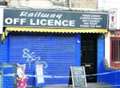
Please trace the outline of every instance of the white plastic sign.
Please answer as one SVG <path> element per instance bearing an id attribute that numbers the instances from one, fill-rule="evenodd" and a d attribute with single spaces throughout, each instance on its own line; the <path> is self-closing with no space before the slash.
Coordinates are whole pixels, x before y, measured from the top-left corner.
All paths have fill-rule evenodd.
<path id="1" fill-rule="evenodd" d="M 36 64 L 36 74 L 37 84 L 44 83 L 44 79 L 43 68 L 43 64 Z"/>

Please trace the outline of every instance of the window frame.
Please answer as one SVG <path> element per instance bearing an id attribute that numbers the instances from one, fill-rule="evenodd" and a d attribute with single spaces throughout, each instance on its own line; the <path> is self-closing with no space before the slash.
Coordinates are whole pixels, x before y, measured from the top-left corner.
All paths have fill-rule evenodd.
<path id="1" fill-rule="evenodd" d="M 113 47 L 112 45 L 112 41 L 117 40 L 119 40 L 120 42 L 120 37 L 119 37 L 113 36 L 115 37 L 110 37 L 110 65 L 111 67 L 116 69 L 120 69 L 120 61 L 113 61 L 112 55 L 113 57 L 112 48 L 113 50 L 112 46 Z M 119 45 L 119 47 L 120 47 L 120 46 Z"/>

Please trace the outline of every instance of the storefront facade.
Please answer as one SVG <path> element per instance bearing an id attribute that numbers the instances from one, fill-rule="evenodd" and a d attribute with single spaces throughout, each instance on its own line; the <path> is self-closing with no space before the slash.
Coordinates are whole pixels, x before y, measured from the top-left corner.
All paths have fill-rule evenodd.
<path id="1" fill-rule="evenodd" d="M 119 60 L 120 56 L 119 51 L 120 53 L 120 26 L 119 24 L 120 20 L 119 22 L 120 18 L 120 13 L 118 9 L 111 9 L 109 12 L 109 26 L 108 31 L 105 35 L 104 48 L 105 52 L 104 50 L 104 58 L 101 57 L 101 59 L 100 63 L 98 67 L 99 68 L 98 73 L 100 73 L 98 77 L 98 81 L 104 83 L 110 84 L 112 87 L 119 88 L 120 86 L 120 79 L 119 81 L 120 75 L 120 65 Z"/>
<path id="2" fill-rule="evenodd" d="M 97 74 L 99 68 L 100 58 L 104 58 L 104 45 L 105 47 L 104 40 L 105 40 L 104 35 L 107 31 L 107 25 L 108 21 L 107 18 L 107 13 L 105 12 L 96 12 L 74 11 L 63 11 L 41 10 L 30 10 L 10 9 L 5 9 L 4 12 L 4 27 L 5 27 L 3 35 L 7 38 L 0 44 L 1 47 L 0 52 L 0 60 L 2 63 L 17 64 L 17 63 L 21 64 L 25 64 L 26 66 L 25 72 L 28 78 L 28 85 L 37 86 L 37 80 L 38 80 L 36 76 L 36 64 L 39 64 L 38 63 L 43 65 L 43 72 L 44 76 L 43 83 L 40 83 L 45 85 L 50 84 L 69 84 L 70 68 L 72 66 L 79 66 L 84 65 L 86 68 L 86 73 L 89 74 Z M 6 83 L 3 88 L 7 88 L 7 84 L 13 83 L 13 79 L 11 78 L 4 77 L 4 82 Z M 92 82 L 97 81 L 97 77 L 89 77 L 86 79 L 90 82 Z M 14 88 L 12 86 L 12 84 L 10 88 Z"/>

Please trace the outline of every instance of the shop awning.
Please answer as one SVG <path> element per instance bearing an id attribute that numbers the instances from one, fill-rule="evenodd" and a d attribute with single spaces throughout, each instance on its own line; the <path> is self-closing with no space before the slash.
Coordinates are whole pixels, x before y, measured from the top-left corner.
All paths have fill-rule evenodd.
<path id="1" fill-rule="evenodd" d="M 53 33 L 106 33 L 107 31 L 107 29 L 95 29 L 93 28 L 94 29 L 90 28 L 75 28 L 71 29 L 73 28 L 68 29 L 66 28 L 67 29 L 62 28 L 64 29 L 60 28 L 33 28 L 21 27 L 17 28 L 19 27 L 10 27 L 6 28 L 6 31 L 9 32 L 44 32 L 48 33 L 46 32 Z"/>

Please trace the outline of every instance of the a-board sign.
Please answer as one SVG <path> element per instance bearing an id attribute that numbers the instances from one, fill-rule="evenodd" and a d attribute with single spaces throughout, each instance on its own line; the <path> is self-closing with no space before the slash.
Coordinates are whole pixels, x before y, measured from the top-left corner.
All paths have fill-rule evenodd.
<path id="1" fill-rule="evenodd" d="M 2 77 L 2 71 L 0 71 L 0 88 L 2 88 L 2 80 L 3 82 Z"/>
<path id="2" fill-rule="evenodd" d="M 72 83 L 72 87 L 75 88 L 87 88 L 87 84 L 86 79 L 85 70 L 84 66 L 79 66 L 81 67 L 76 66 L 72 66 L 71 69 Z"/>

